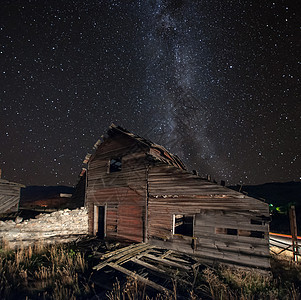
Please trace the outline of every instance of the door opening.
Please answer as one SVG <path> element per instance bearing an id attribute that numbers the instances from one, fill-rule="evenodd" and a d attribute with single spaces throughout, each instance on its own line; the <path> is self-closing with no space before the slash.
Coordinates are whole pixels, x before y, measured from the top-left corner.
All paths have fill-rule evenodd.
<path id="1" fill-rule="evenodd" d="M 102 239 L 105 237 L 105 206 L 96 206 L 95 209 L 95 234 Z"/>

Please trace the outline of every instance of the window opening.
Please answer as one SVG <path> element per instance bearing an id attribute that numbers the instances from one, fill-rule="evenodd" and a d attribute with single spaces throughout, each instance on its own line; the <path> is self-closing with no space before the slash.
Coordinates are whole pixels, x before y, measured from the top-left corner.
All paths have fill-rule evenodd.
<path id="1" fill-rule="evenodd" d="M 229 228 L 215 228 L 215 233 L 217 234 L 221 234 L 237 236 L 237 235 L 242 236 L 248 237 L 263 238 L 261 239 L 265 238 L 265 235 L 263 231 L 257 231 L 241 230 Z"/>
<path id="2" fill-rule="evenodd" d="M 259 238 L 263 239 L 264 237 L 264 232 L 260 231 L 251 231 L 250 237 L 251 236 L 252 237 Z"/>
<path id="3" fill-rule="evenodd" d="M 234 235 L 238 235 L 238 231 L 237 229 L 227 228 L 215 228 L 215 233 L 218 234 Z"/>
<path id="4" fill-rule="evenodd" d="M 253 219 L 251 219 L 251 224 L 258 225 L 262 225 L 262 221 Z"/>
<path id="5" fill-rule="evenodd" d="M 173 233 L 176 234 L 180 234 L 186 236 L 193 236 L 193 227 L 194 219 L 193 215 L 188 215 L 176 214 L 178 215 L 174 215 L 174 228 Z"/>
<path id="6" fill-rule="evenodd" d="M 227 228 L 227 235 L 237 235 L 238 234 L 238 230 L 237 229 L 233 229 Z"/>
<path id="7" fill-rule="evenodd" d="M 111 159 L 110 162 L 109 169 L 109 173 L 111 173 L 121 171 L 122 163 L 121 158 L 113 158 L 115 159 Z"/>

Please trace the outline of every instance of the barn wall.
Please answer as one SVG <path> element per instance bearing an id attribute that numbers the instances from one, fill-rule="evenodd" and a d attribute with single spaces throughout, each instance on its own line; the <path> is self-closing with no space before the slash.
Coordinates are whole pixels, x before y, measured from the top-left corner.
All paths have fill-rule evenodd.
<path id="1" fill-rule="evenodd" d="M 148 226 L 148 233 L 151 243 L 197 255 L 205 259 L 263 268 L 269 268 L 268 225 L 266 220 L 269 216 L 268 205 L 260 201 L 231 190 L 169 166 L 157 166 L 150 169 L 149 176 Z M 192 215 L 194 219 L 194 227 L 193 237 L 173 234 L 173 216 L 178 214 L 185 215 Z"/>
<path id="2" fill-rule="evenodd" d="M 138 194 L 134 191 L 128 188 L 118 187 L 120 188 L 114 188 L 102 189 L 91 192 L 94 194 L 92 195 L 88 193 L 89 201 L 88 200 L 89 222 L 89 232 L 94 235 L 95 231 L 94 216 L 95 213 L 94 206 L 105 206 L 106 214 L 106 225 L 105 232 L 107 238 L 122 239 L 138 242 L 143 241 L 144 200 L 142 196 Z"/>
<path id="3" fill-rule="evenodd" d="M 116 136 L 116 138 L 111 138 L 100 145 L 95 155 L 90 161 L 88 167 L 88 174 L 86 200 L 89 216 L 89 231 L 91 234 L 95 233 L 94 217 L 95 212 L 94 205 L 106 206 L 106 237 L 111 238 L 124 239 L 139 242 L 143 241 L 145 234 L 143 229 L 145 221 L 146 185 L 146 172 L 145 149 L 128 137 L 120 136 Z M 112 173 L 108 173 L 108 168 L 109 160 L 116 157 L 122 157 L 122 163 L 121 171 Z"/>
<path id="4" fill-rule="evenodd" d="M 18 211 L 18 209 L 20 198 L 20 185 L 15 184 L 5 180 L 0 180 L 0 213 L 5 213 L 14 212 Z"/>

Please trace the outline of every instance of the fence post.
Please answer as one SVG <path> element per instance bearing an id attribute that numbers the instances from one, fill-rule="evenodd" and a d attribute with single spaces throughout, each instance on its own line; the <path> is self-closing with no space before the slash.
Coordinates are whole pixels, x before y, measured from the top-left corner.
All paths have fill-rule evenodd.
<path id="1" fill-rule="evenodd" d="M 293 259 L 295 262 L 298 261 L 298 245 L 297 230 L 296 215 L 295 206 L 291 206 L 289 210 L 290 229 L 291 231 L 292 237 Z"/>

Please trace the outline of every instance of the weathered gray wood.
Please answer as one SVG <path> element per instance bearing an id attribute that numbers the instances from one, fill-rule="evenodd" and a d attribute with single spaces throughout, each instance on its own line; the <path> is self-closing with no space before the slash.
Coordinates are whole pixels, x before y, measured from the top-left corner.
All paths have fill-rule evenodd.
<path id="1" fill-rule="evenodd" d="M 102 259 L 106 259 L 110 257 L 115 256 L 117 254 L 123 253 L 127 253 L 130 250 L 134 248 L 137 248 L 137 244 L 133 244 L 131 245 L 130 245 L 126 247 L 121 248 L 114 251 L 111 251 L 102 255 L 101 258 Z"/>
<path id="2" fill-rule="evenodd" d="M 190 270 L 190 267 L 186 266 L 182 264 L 177 263 L 169 260 L 160 258 L 150 254 L 147 254 L 143 255 L 143 256 L 157 262 L 163 263 L 163 264 L 167 265 L 181 269 L 188 270 Z"/>
<path id="3" fill-rule="evenodd" d="M 191 282 L 186 281 L 180 278 L 179 278 L 173 274 L 155 266 L 151 264 L 136 258 L 132 258 L 131 261 L 144 267 L 145 267 L 150 270 L 157 272 L 157 273 L 165 275 L 166 278 L 168 279 L 172 278 L 177 280 L 178 281 L 182 282 L 188 285 L 191 285 Z"/>
<path id="4" fill-rule="evenodd" d="M 143 252 L 146 250 L 151 248 L 151 246 L 150 245 L 141 243 L 142 244 L 131 245 L 127 247 L 117 250 L 112 253 L 105 254 L 100 258 L 104 260 L 104 261 L 92 268 L 98 270 L 99 270 L 103 268 L 108 265 L 109 262 L 115 261 L 116 264 L 120 264 L 124 263 L 129 260 L 134 256 Z"/>
<path id="5" fill-rule="evenodd" d="M 113 263 L 109 263 L 108 266 L 109 266 L 139 281 L 161 292 L 167 293 L 165 292 L 171 293 L 171 291 L 165 288 L 158 284 L 154 283 L 154 282 L 139 275 L 125 268 Z"/>
<path id="6" fill-rule="evenodd" d="M 138 259 L 134 257 L 134 258 L 131 259 L 131 261 L 142 266 L 159 273 L 165 273 L 166 275 L 166 271 L 157 267 L 154 266 L 154 265 L 141 260 L 142 259 Z"/>
<path id="7" fill-rule="evenodd" d="M 161 254 L 160 258 L 163 259 L 170 255 L 173 251 L 171 250 L 166 251 L 162 256 Z"/>
<path id="8" fill-rule="evenodd" d="M 18 209 L 20 198 L 20 188 L 25 186 L 20 184 L 12 182 L 2 179 L 0 179 L 0 214 L 3 213 L 10 212 L 14 212 L 18 211 Z"/>
<path id="9" fill-rule="evenodd" d="M 121 265 L 119 264 L 123 264 L 128 261 L 131 260 L 132 257 L 138 255 L 143 255 L 143 256 L 149 251 L 151 247 L 150 248 L 147 244 L 145 247 L 137 249 L 137 250 L 131 252 L 117 260 L 115 263 Z"/>
<path id="10" fill-rule="evenodd" d="M 171 249 L 191 255 L 197 259 L 199 258 L 203 260 L 204 259 L 209 262 L 216 262 L 234 264 L 251 267 L 261 268 L 268 269 L 270 266 L 269 259 L 269 255 L 264 255 L 258 256 L 254 255 L 246 255 L 241 253 L 230 251 L 222 251 L 215 248 L 207 249 L 202 248 L 195 251 L 192 249 L 190 244 L 187 244 L 173 241 L 172 243 L 168 242 L 165 242 L 157 240 L 151 240 L 151 243 L 161 247 L 171 248 Z"/>

